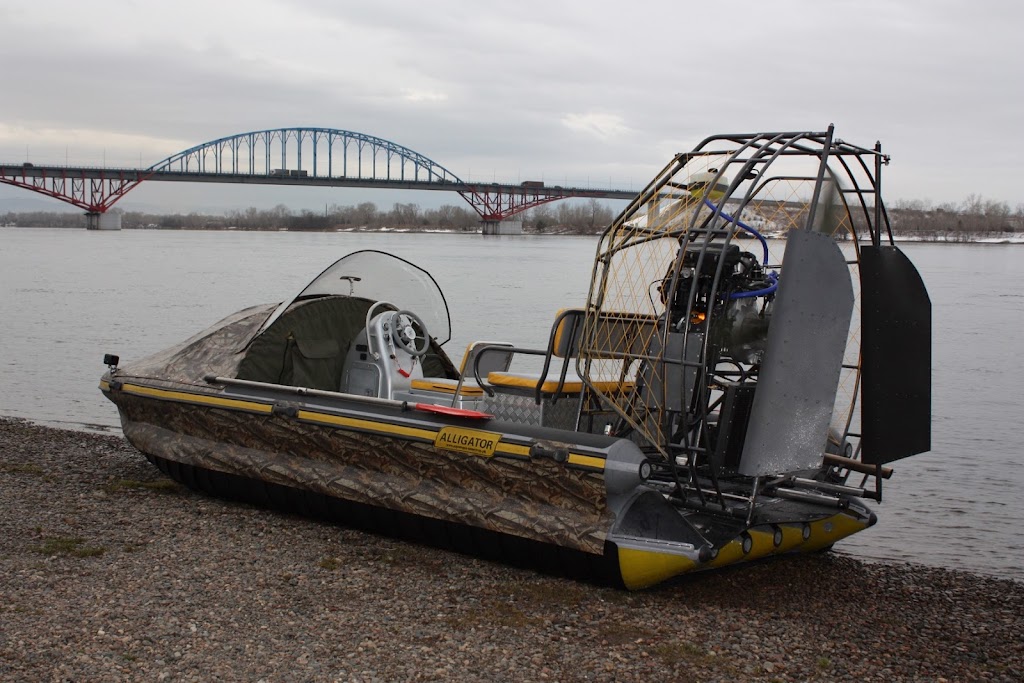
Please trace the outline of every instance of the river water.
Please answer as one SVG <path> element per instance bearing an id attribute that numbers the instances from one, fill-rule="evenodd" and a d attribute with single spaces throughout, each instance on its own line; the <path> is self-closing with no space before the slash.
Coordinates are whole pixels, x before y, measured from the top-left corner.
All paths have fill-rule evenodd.
<path id="1" fill-rule="evenodd" d="M 58 426 L 118 432 L 117 410 L 97 390 L 104 352 L 116 353 L 127 361 L 161 350 L 247 305 L 278 301 L 294 293 L 339 256 L 367 247 L 389 252 L 429 269 L 447 295 L 453 324 L 453 340 L 445 346 L 457 364 L 467 343 L 477 339 L 501 340 L 542 348 L 557 310 L 585 302 L 596 239 L 588 237 L 489 237 L 447 234 L 132 231 L 88 232 L 83 230 L 0 228 L 0 341 L 0 414 Z M 895 463 L 896 474 L 887 482 L 878 525 L 837 545 L 837 550 L 866 558 L 944 566 L 1024 580 L 1024 456 L 1016 438 L 1024 399 L 1024 367 L 1014 361 L 1014 351 L 1024 329 L 1024 288 L 1018 268 L 1024 245 L 909 244 L 903 247 L 923 275 L 933 301 L 933 451 Z"/>

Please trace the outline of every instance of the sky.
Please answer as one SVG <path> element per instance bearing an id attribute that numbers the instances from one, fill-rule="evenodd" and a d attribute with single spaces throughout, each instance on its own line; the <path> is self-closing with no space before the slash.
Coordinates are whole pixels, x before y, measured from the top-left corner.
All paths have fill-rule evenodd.
<path id="1" fill-rule="evenodd" d="M 337 128 L 374 135 L 416 150 L 467 180 L 518 182 L 525 179 L 639 190 L 675 153 L 687 151 L 709 134 L 780 130 L 822 130 L 834 122 L 837 137 L 865 147 L 880 139 L 893 164 L 886 168 L 883 189 L 886 199 L 959 202 L 972 193 L 1016 207 L 1024 204 L 1024 137 L 1024 54 L 1020 49 L 1024 4 L 1013 0 L 737 0 L 725 3 L 578 0 L 517 2 L 278 0 L 178 0 L 174 2 L 49 0 L 0 4 L 0 161 L 143 167 L 205 141 L 249 131 L 294 126 Z M 463 201 L 446 193 L 148 183 L 131 192 L 119 205 L 124 209 L 221 210 L 283 203 L 295 209 L 337 204 L 409 202 L 427 207 Z M 29 196 L 56 210 L 58 202 L 0 184 L 0 211 Z"/>

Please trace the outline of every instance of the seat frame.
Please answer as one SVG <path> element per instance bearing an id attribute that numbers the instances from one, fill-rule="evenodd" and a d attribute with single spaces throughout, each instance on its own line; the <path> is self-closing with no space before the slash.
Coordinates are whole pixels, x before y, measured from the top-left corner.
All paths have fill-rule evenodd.
<path id="1" fill-rule="evenodd" d="M 532 396 L 534 404 L 543 406 L 545 402 L 553 403 L 562 398 L 579 397 L 575 427 L 579 428 L 580 420 L 584 412 L 596 414 L 608 412 L 607 408 L 603 409 L 584 408 L 584 403 L 612 393 L 633 391 L 636 383 L 627 379 L 629 364 L 644 357 L 647 351 L 637 348 L 649 343 L 652 335 L 639 333 L 639 327 L 658 324 L 656 317 L 642 314 L 608 312 L 599 314 L 596 325 L 607 326 L 597 337 L 604 339 L 600 346 L 588 347 L 580 351 L 587 311 L 581 308 L 569 308 L 559 312 L 552 325 L 546 349 L 513 348 L 503 347 L 499 349 L 507 353 L 539 356 L 544 358 L 542 369 L 531 389 L 498 384 L 483 377 L 480 360 L 498 349 L 485 346 L 479 349 L 473 367 L 473 376 L 477 384 L 492 398 L 498 393 L 509 395 Z M 582 359 L 589 365 L 592 359 L 618 359 L 623 362 L 618 378 L 599 381 L 584 377 L 568 376 L 573 359 Z M 551 391 L 549 376 L 553 357 L 564 358 L 555 389 Z M 533 382 L 534 376 L 517 375 L 517 379 Z M 579 381 L 581 390 L 567 389 L 567 384 L 575 384 Z"/>
<path id="2" fill-rule="evenodd" d="M 554 400 L 560 395 L 579 392 L 565 392 L 564 389 L 569 371 L 570 359 L 577 357 L 585 313 L 584 309 L 576 308 L 561 310 L 556 317 L 551 329 L 546 350 L 492 345 L 485 345 L 478 350 L 472 367 L 474 380 L 490 397 L 496 394 L 495 385 L 485 380 L 482 375 L 481 360 L 488 354 L 500 351 L 510 352 L 509 365 L 513 356 L 517 354 L 539 356 L 544 358 L 542 369 L 534 388 L 528 391 L 533 395 L 536 404 L 540 404 L 546 394 Z M 543 388 L 548 381 L 552 361 L 555 356 L 564 359 L 558 378 L 557 387 L 554 392 L 544 392 Z M 504 389 L 511 393 L 522 393 L 522 390 Z"/>

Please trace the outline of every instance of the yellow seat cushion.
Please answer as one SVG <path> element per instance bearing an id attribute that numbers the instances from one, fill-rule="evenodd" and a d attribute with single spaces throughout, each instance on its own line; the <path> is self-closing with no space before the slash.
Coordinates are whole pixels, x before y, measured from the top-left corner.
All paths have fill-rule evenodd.
<path id="1" fill-rule="evenodd" d="M 499 388 L 510 388 L 534 391 L 541 378 L 539 373 L 527 373 L 521 374 L 515 373 L 493 372 L 487 376 L 488 383 Z M 580 393 L 583 389 L 583 380 L 574 372 L 568 372 L 559 392 L 559 381 L 560 371 L 549 373 L 541 386 L 541 392 L 546 394 L 561 393 Z M 600 391 L 607 393 L 619 391 L 627 391 L 633 388 L 633 382 L 605 381 L 596 381 L 594 386 Z"/>
<path id="2" fill-rule="evenodd" d="M 440 378 L 412 379 L 410 385 L 412 390 L 432 391 L 445 394 L 454 395 L 459 380 Z M 484 392 L 476 383 L 467 381 L 461 386 L 460 394 L 464 396 L 482 396 Z"/>

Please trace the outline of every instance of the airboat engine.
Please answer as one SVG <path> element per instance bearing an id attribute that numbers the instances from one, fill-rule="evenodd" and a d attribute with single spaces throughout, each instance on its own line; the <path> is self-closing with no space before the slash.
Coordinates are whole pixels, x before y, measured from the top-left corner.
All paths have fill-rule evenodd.
<path id="1" fill-rule="evenodd" d="M 382 398 L 392 398 L 396 391 L 403 392 L 408 391 L 412 380 L 423 378 L 421 358 L 429 351 L 430 340 L 424 323 L 412 312 L 401 310 L 389 310 L 373 315 L 385 302 L 377 302 L 367 313 L 368 322 L 352 344 L 346 358 L 340 391 L 347 393 Z"/>
<path id="2" fill-rule="evenodd" d="M 706 319 L 711 318 L 711 340 L 716 350 L 726 358 L 750 365 L 758 362 L 763 354 L 771 312 L 772 295 L 777 287 L 777 276 L 773 273 L 767 273 L 751 252 L 742 252 L 735 244 L 723 245 L 712 243 L 700 250 L 691 245 L 683 253 L 674 292 L 668 305 L 672 330 L 678 332 L 700 333 Z M 670 272 L 662 284 L 662 293 L 673 291 Z M 714 292 L 715 275 L 720 270 L 721 276 Z"/>
<path id="3" fill-rule="evenodd" d="M 720 362 L 733 362 L 752 367 L 760 362 L 764 354 L 777 280 L 775 273 L 767 273 L 754 255 L 740 250 L 738 246 L 711 243 L 702 249 L 690 244 L 679 257 L 678 274 L 669 271 L 660 288 L 667 310 L 667 319 L 670 326 L 669 355 L 682 350 L 682 338 L 688 335 L 686 361 L 695 362 L 701 354 L 705 335 L 709 336 L 706 363 L 711 370 Z M 697 374 L 691 367 L 683 388 L 681 410 L 688 402 Z M 716 273 L 720 274 L 716 288 Z"/>
<path id="4" fill-rule="evenodd" d="M 738 467 L 756 388 L 759 368 L 764 358 L 778 278 L 774 272 L 767 272 L 762 262 L 750 252 L 742 251 L 737 245 L 711 242 L 703 245 L 689 244 L 684 247 L 660 287 L 669 327 L 667 357 L 682 358 L 683 364 L 667 367 L 665 372 L 667 407 L 680 417 L 665 427 L 670 441 L 679 442 L 706 412 L 706 397 L 699 387 L 710 381 L 714 388 L 712 402 L 717 405 L 707 426 L 709 430 L 709 463 L 718 472 L 735 471 Z M 658 372 L 645 378 L 656 391 L 660 391 Z"/>

